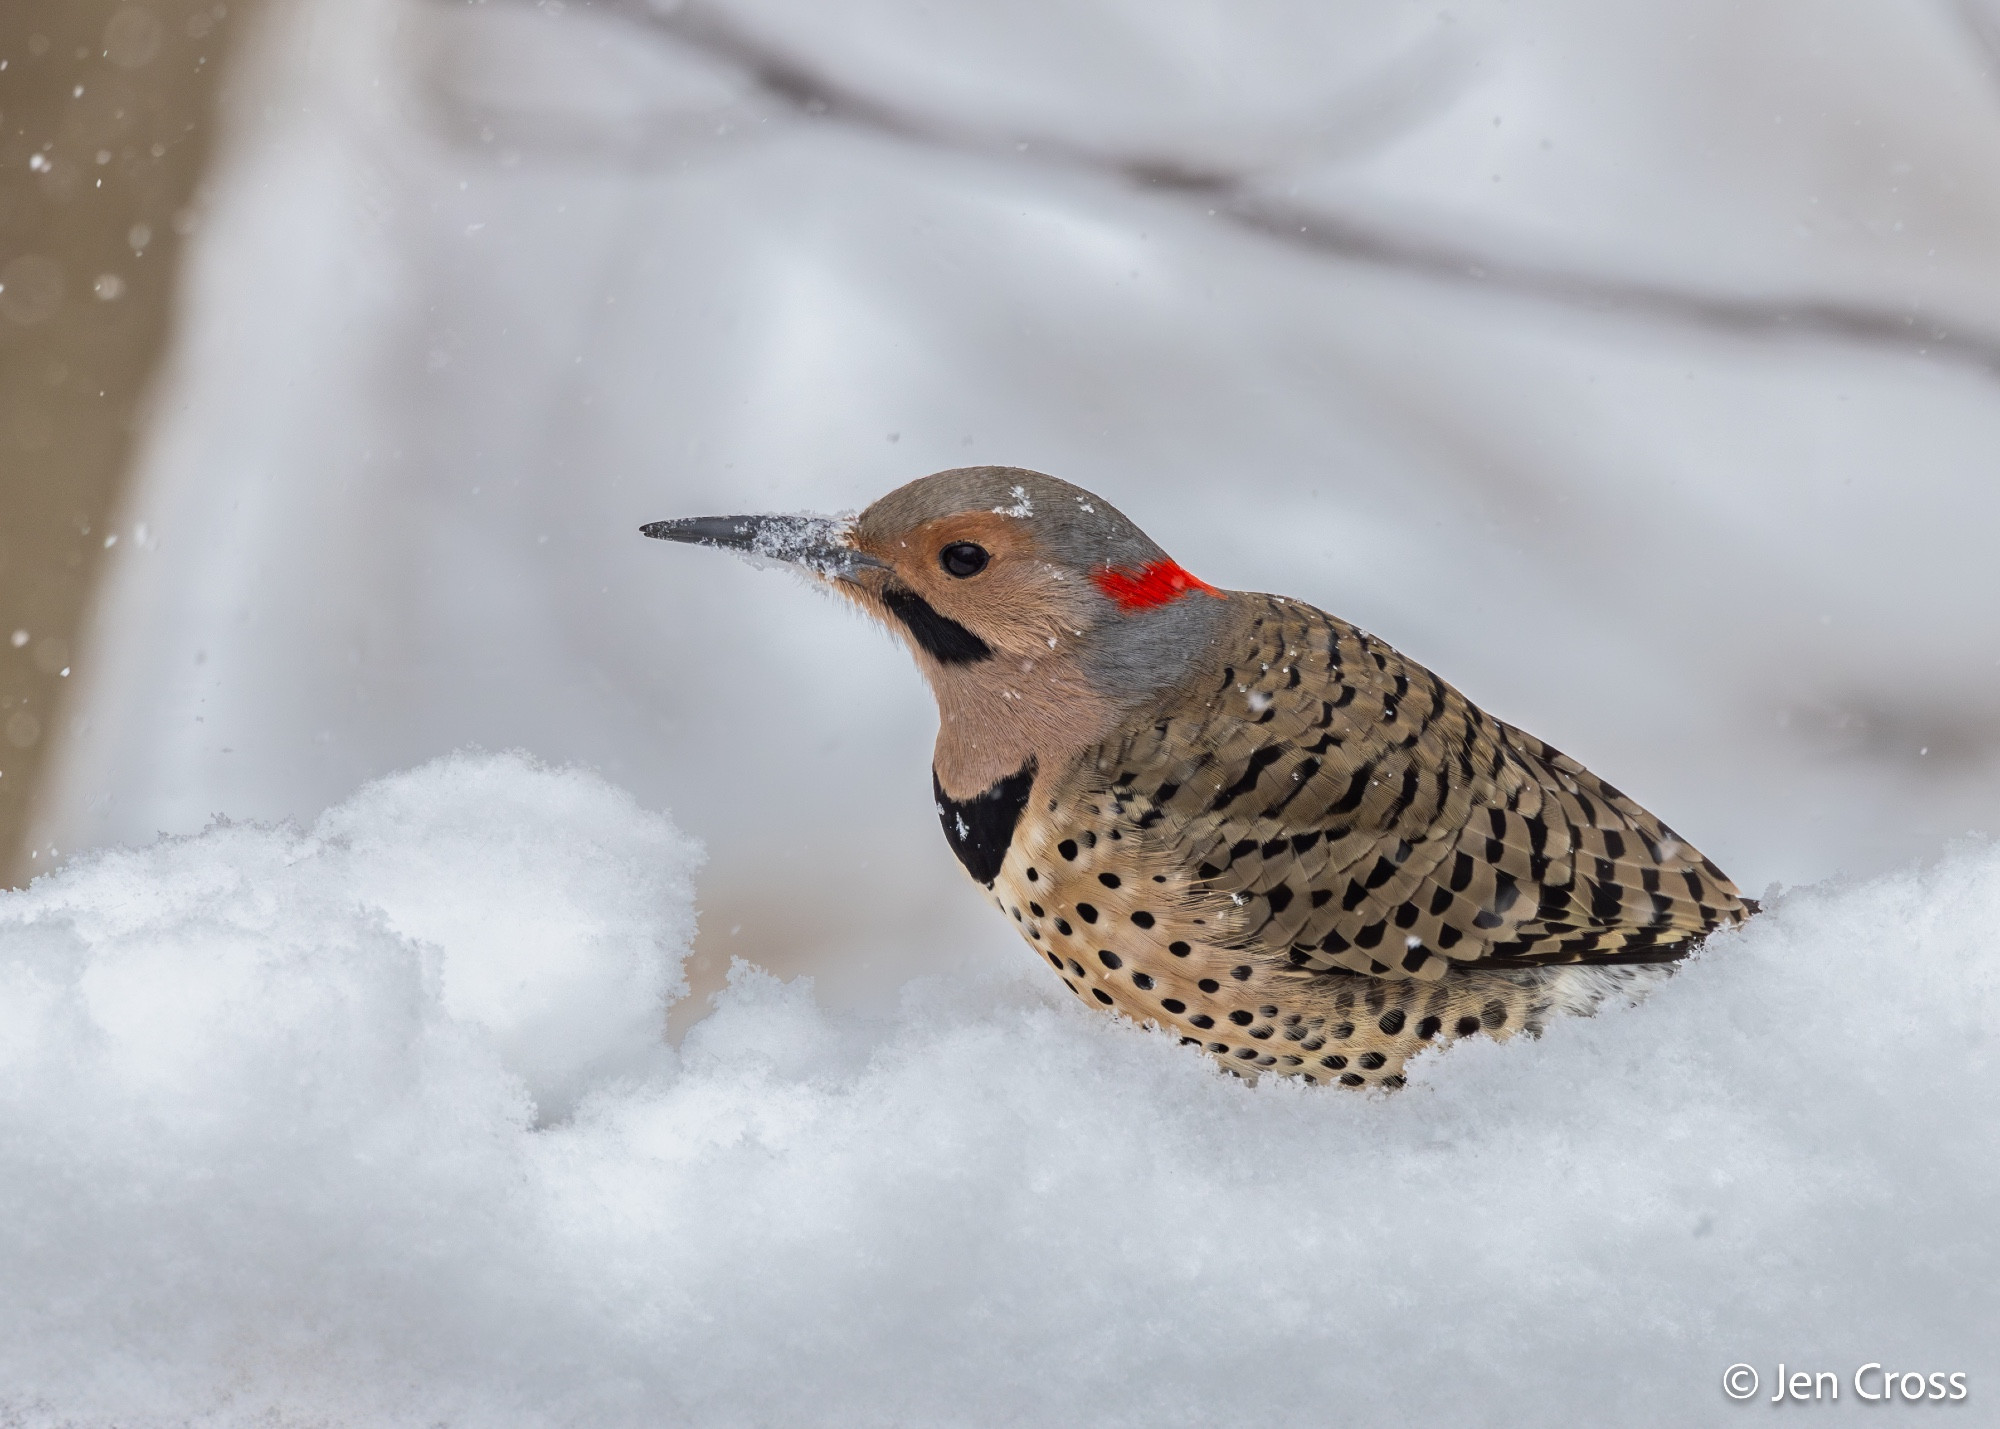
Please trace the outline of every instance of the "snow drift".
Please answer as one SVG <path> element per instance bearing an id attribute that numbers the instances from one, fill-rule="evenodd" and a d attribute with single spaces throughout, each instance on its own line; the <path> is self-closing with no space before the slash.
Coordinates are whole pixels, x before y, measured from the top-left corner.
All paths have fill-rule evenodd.
<path id="1" fill-rule="evenodd" d="M 1232 1082 L 1164 1037 L 1085 1013 L 1023 957 L 984 979 L 918 982 L 875 1018 L 827 1016 L 809 987 L 743 968 L 677 1052 L 657 1037 L 692 929 L 694 844 L 596 777 L 507 757 L 461 756 L 368 787 L 307 830 L 237 826 L 85 858 L 0 901 L 0 1416 L 7 1424 L 1001 1424 L 1722 1422 L 1725 1366 L 1901 1369 L 1967 1372 L 1972 1403 L 1993 1395 L 1996 1252 L 2000 851 L 1966 845 L 1925 870 L 1787 895 L 1742 933 L 1722 938 L 1646 1004 L 1556 1026 L 1538 1043 L 1470 1043 L 1420 1059 L 1395 1096 Z"/>

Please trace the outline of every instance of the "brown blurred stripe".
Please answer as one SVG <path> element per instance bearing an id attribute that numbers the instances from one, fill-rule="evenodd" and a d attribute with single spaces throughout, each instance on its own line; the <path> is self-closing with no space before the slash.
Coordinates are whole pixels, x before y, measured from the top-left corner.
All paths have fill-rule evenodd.
<path id="1" fill-rule="evenodd" d="M 68 671 L 87 656 L 78 639 L 97 578 L 132 535 L 110 529 L 131 466 L 143 399 L 169 336 L 179 255 L 198 210 L 198 191 L 211 149 L 215 93 L 228 43 L 241 31 L 250 0 L 149 0 L 8 0 L 0 6 L 0 390 L 0 884 L 20 884 L 49 864 L 22 847 L 35 788 L 67 711 Z"/>

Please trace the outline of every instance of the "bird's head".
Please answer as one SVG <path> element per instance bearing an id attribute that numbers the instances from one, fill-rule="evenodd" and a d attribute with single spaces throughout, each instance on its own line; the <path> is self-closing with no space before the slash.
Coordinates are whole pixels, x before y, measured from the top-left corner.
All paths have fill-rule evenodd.
<path id="1" fill-rule="evenodd" d="M 650 537 L 725 548 L 798 566 L 902 635 L 937 696 L 947 725 L 964 719 L 980 727 L 984 746 L 1007 743 L 991 731 L 995 724 L 1091 726 L 1139 704 L 1181 677 L 1210 643 L 1226 608 L 1223 593 L 1187 573 L 1120 511 L 1090 492 L 1043 474 L 1010 467 L 971 467 L 940 472 L 891 491 L 852 520 L 813 516 L 740 516 L 666 520 L 641 528 Z"/>

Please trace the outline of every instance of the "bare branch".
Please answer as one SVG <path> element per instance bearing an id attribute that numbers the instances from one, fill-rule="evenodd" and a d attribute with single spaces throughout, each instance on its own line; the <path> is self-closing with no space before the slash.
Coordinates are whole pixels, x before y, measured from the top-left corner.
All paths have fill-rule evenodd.
<path id="1" fill-rule="evenodd" d="M 712 8 L 693 3 L 660 10 L 642 0 L 604 0 L 589 9 L 696 52 L 741 74 L 771 106 L 800 120 L 837 125 L 895 141 L 997 160 L 1092 173 L 1159 196 L 1200 203 L 1206 213 L 1272 241 L 1315 254 L 1588 311 L 1637 317 L 1741 337 L 1787 337 L 1836 341 L 1913 356 L 1949 359 L 2000 377 L 2000 335 L 1933 319 L 1914 306 L 1900 308 L 1832 299 L 1738 296 L 1512 258 L 1385 227 L 1269 195 L 1250 170 L 1192 163 L 1171 156 L 1118 153 L 1052 135 L 1026 137 L 991 133 L 938 115 L 920 113 L 855 87 Z M 2000 26 L 1978 0 L 1957 0 L 1976 37 L 2000 54 Z"/>
<path id="2" fill-rule="evenodd" d="M 1613 276 L 1601 276 L 1490 255 L 1372 227 L 1317 210 L 1244 195 L 1231 195 L 1226 213 L 1237 224 L 1299 247 L 1447 281 L 1453 281 L 1593 311 L 1645 317 L 1742 336 L 1798 336 L 1889 348 L 1905 355 L 1945 357 L 2000 375 L 2000 336 L 1943 328 L 1917 311 L 1831 300 L 1738 297 Z"/>

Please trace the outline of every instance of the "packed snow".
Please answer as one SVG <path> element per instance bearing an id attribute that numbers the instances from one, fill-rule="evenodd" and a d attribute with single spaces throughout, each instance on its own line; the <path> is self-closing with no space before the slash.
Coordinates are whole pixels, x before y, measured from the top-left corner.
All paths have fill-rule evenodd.
<path id="1" fill-rule="evenodd" d="M 1418 1060 L 1399 1094 L 1236 1082 L 1164 1036 L 1081 1009 L 1027 955 L 917 981 L 874 1010 L 829 1013 L 810 986 L 742 965 L 677 1050 L 659 1036 L 692 935 L 698 846 L 596 774 L 468 753 L 369 785 L 306 828 L 236 824 L 82 857 L 0 904 L 0 1424 L 105 1425 L 1692 1424 L 1761 1412 L 1723 1397 L 1727 1366 L 1787 1367 L 1840 1374 L 1842 1404 L 1892 1423 L 1918 1407 L 1858 1404 L 1849 1383 L 1858 1366 L 1967 1374 L 1967 1410 L 1994 1395 L 2000 1078 L 2000 848 L 1969 842 L 1923 868 L 1785 894 L 1741 933 L 1721 937 L 1650 999 L 1504 1046 L 1479 1039 Z"/>

